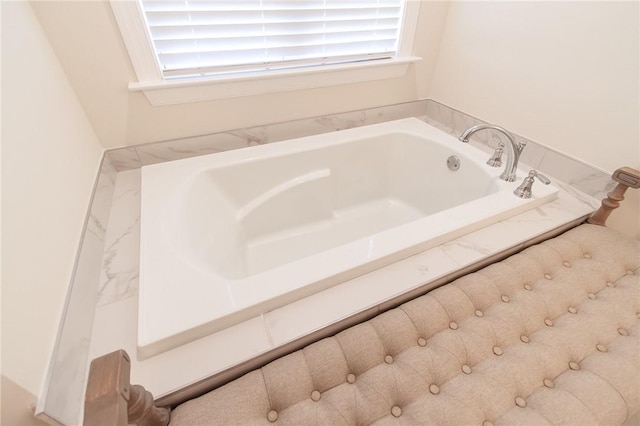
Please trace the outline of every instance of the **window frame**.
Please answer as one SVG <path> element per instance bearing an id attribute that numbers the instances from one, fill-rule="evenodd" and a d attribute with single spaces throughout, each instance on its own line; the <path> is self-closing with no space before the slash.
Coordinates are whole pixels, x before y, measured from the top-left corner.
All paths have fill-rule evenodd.
<path id="1" fill-rule="evenodd" d="M 389 59 L 339 64 L 334 64 L 304 68 L 295 68 L 203 77 L 164 80 L 145 22 L 142 8 L 138 1 L 110 0 L 110 4 L 137 77 L 137 81 L 129 83 L 128 89 L 133 92 L 143 92 L 152 106 L 159 106 L 206 101 L 324 87 L 402 77 L 411 64 L 423 59 L 412 55 L 413 45 L 421 1 L 405 0 L 405 7 L 397 55 Z"/>

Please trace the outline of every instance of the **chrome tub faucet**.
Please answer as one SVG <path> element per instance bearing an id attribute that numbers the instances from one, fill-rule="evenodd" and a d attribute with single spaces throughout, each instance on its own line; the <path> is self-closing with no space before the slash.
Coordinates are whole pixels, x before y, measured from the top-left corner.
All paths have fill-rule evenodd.
<path id="1" fill-rule="evenodd" d="M 461 134 L 458 139 L 463 142 L 468 143 L 470 137 L 477 131 L 488 129 L 497 131 L 505 135 L 509 142 L 507 145 L 507 159 L 505 169 L 500 176 L 501 179 L 510 182 L 516 181 L 516 173 L 520 155 L 526 144 L 526 142 L 516 143 L 512 135 L 505 129 L 499 126 L 488 124 L 481 124 L 470 127 Z"/>

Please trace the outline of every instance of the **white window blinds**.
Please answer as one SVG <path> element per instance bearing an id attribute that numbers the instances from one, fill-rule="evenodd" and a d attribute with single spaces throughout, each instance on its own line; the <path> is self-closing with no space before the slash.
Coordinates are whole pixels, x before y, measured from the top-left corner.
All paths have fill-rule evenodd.
<path id="1" fill-rule="evenodd" d="M 160 66 L 165 77 L 174 77 L 287 68 L 390 58 L 395 55 L 398 45 L 404 1 L 399 0 L 142 0 L 142 6 Z"/>

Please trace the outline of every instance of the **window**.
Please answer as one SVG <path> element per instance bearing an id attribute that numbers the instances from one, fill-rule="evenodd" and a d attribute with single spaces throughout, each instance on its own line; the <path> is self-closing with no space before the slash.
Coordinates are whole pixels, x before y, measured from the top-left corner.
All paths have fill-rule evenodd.
<path id="1" fill-rule="evenodd" d="M 139 81 L 130 84 L 130 90 L 143 90 L 153 105 L 161 105 L 332 85 L 402 76 L 410 63 L 419 59 L 411 56 L 411 45 L 420 2 L 400 0 L 142 0 L 133 2 L 112 1 L 112 6 Z"/>
<path id="2" fill-rule="evenodd" d="M 368 0 L 364 1 L 326 0 L 233 0 L 229 1 L 211 0 L 189 0 L 178 2 L 142 0 L 142 7 L 164 78 L 175 76 L 207 75 L 212 73 L 241 72 L 309 66 L 389 58 L 395 55 L 402 14 L 403 0 Z"/>

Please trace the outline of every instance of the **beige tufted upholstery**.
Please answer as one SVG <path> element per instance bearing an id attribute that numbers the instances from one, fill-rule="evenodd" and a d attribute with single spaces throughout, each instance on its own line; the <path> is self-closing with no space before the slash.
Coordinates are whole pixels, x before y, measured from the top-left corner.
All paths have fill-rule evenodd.
<path id="1" fill-rule="evenodd" d="M 640 408 L 640 243 L 603 227 L 584 225 L 428 293 L 399 307 L 279 359 L 197 399 L 186 402 L 173 411 L 171 425 L 228 424 L 354 425 L 367 424 L 409 424 L 460 425 L 519 424 L 533 425 L 562 424 L 588 425 L 620 424 Z"/>

